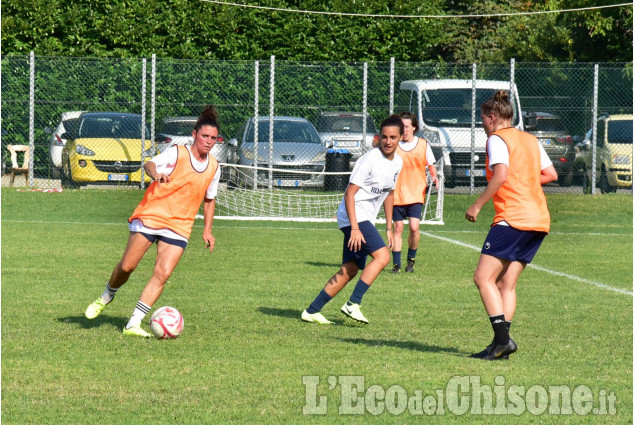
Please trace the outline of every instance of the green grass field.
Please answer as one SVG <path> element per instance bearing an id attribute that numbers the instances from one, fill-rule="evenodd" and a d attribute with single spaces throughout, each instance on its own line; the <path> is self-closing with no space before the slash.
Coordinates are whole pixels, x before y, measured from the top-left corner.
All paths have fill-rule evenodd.
<path id="1" fill-rule="evenodd" d="M 100 294 L 125 245 L 128 234 L 126 219 L 143 195 L 141 191 L 88 190 L 53 193 L 23 192 L 2 188 L 2 424 L 46 424 L 399 423 L 545 423 L 550 424 L 633 423 L 633 196 L 549 196 L 553 227 L 531 267 L 521 276 L 518 288 L 518 309 L 511 332 L 520 349 L 509 361 L 486 362 L 466 357 L 491 342 L 491 328 L 471 278 L 492 214 L 491 204 L 482 212 L 478 223 L 470 224 L 462 216 L 474 197 L 463 195 L 445 196 L 445 226 L 425 226 L 415 275 L 382 273 L 365 296 L 363 310 L 371 322 L 369 326 L 356 325 L 338 313 L 353 289 L 351 284 L 322 311 L 336 325 L 322 327 L 301 322 L 298 318 L 339 265 L 342 240 L 335 224 L 215 221 L 216 250 L 211 256 L 201 241 L 202 220 L 196 224 L 190 244 L 156 306 L 171 305 L 183 312 L 186 329 L 176 341 L 125 339 L 120 335 L 153 268 L 154 250 L 147 256 L 110 306 L 93 322 L 83 318 L 84 308 Z M 557 385 L 574 393 L 574 411 L 557 415 L 557 403 L 540 398 Z M 510 415 L 482 414 L 479 404 L 491 394 Z M 592 408 L 603 409 L 614 395 L 614 415 L 594 414 Z M 521 394 L 521 403 L 512 401 L 512 394 Z M 427 403 L 416 404 L 418 395 Z"/>

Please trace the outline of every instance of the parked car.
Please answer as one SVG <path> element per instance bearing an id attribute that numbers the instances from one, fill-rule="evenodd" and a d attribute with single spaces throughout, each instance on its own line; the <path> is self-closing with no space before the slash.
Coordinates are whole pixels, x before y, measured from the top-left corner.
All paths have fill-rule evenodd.
<path id="1" fill-rule="evenodd" d="M 619 115 L 605 115 L 598 118 L 596 125 L 596 158 L 595 171 L 596 184 L 603 193 L 615 192 L 618 188 L 632 188 L 633 154 L 633 114 L 621 114 Z M 581 153 L 580 157 L 584 165 L 584 181 L 583 186 L 587 192 L 592 176 L 593 165 L 592 144 L 592 129 L 587 132 L 584 140 L 579 146 Z"/>
<path id="2" fill-rule="evenodd" d="M 239 165 L 254 166 L 276 169 L 272 172 L 272 185 L 278 187 L 323 187 L 324 181 L 323 173 L 325 164 L 326 147 L 322 144 L 315 127 L 307 119 L 296 117 L 276 116 L 273 120 L 273 142 L 270 150 L 269 133 L 269 117 L 263 115 L 257 119 L 258 127 L 258 140 L 257 155 L 255 151 L 254 134 L 255 122 L 254 118 L 249 118 L 239 131 L 238 137 L 229 143 L 237 147 Z M 254 185 L 254 177 L 252 172 L 249 170 L 232 177 L 235 184 L 249 187 Z M 257 170 L 257 185 L 266 187 L 269 183 L 269 170 Z M 299 174 L 284 170 L 309 172 L 313 174 Z M 273 162 L 269 163 L 270 151 L 273 158 Z"/>
<path id="3" fill-rule="evenodd" d="M 67 141 L 68 140 L 62 137 L 66 132 L 72 132 L 73 128 L 83 111 L 69 111 L 62 113 L 60 121 L 54 130 L 50 131 L 51 130 L 47 127 L 44 132 L 51 134 L 49 141 L 50 143 L 50 153 L 52 168 L 52 178 L 61 178 L 62 160 L 62 151 Z"/>
<path id="4" fill-rule="evenodd" d="M 171 146 L 178 145 L 191 145 L 193 142 L 192 132 L 199 117 L 191 116 L 186 116 L 182 117 L 170 117 L 164 118 L 160 130 L 156 138 L 157 148 L 159 153 Z M 231 152 L 232 148 L 231 145 L 227 144 L 223 136 L 219 135 L 216 143 L 210 153 L 221 163 L 228 163 L 232 162 L 235 155 Z M 225 167 L 221 167 L 222 176 L 221 180 L 226 181 L 229 175 L 229 169 Z"/>
<path id="5" fill-rule="evenodd" d="M 368 115 L 364 121 L 362 113 L 352 112 L 323 112 L 318 118 L 316 128 L 321 139 L 326 148 L 345 149 L 351 153 L 351 169 L 359 157 L 373 147 L 373 140 L 377 132 L 373 119 Z M 364 132 L 364 124 L 365 126 L 365 135 Z"/>
<path id="6" fill-rule="evenodd" d="M 62 186 L 73 187 L 91 182 L 140 182 L 142 164 L 157 154 L 156 146 L 151 142 L 149 128 L 141 129 L 141 115 L 135 114 L 112 112 L 98 112 L 94 113 L 82 113 L 78 119 L 74 129 L 59 136 L 67 141 L 62 151 Z M 144 150 L 142 153 L 142 143 L 141 136 L 145 133 Z M 145 181 L 150 183 L 150 178 L 145 174 Z"/>
<path id="7" fill-rule="evenodd" d="M 573 181 L 574 173 L 574 164 L 576 155 L 573 137 L 568 131 L 560 116 L 544 112 L 527 112 L 524 116 L 525 131 L 534 135 L 543 147 L 551 160 L 558 174 L 558 182 L 560 186 L 571 186 Z"/>

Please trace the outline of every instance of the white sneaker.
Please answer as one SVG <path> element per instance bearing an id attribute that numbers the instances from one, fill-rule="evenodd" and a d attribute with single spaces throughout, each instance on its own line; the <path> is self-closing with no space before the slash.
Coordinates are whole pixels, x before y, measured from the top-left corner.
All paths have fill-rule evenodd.
<path id="1" fill-rule="evenodd" d="M 312 323 L 316 323 L 324 325 L 332 324 L 332 322 L 327 319 L 319 312 L 318 312 L 311 314 L 308 313 L 307 310 L 304 310 L 301 315 L 301 319 L 306 322 Z"/>
<path id="2" fill-rule="evenodd" d="M 341 311 L 343 314 L 361 323 L 367 324 L 369 323 L 362 313 L 360 309 L 360 305 L 352 302 L 350 306 L 348 302 L 342 306 Z"/>

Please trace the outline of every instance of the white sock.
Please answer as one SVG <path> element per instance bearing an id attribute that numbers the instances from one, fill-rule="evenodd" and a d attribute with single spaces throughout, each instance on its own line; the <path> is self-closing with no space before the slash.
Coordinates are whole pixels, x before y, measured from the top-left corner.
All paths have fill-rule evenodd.
<path id="1" fill-rule="evenodd" d="M 152 307 L 140 301 L 138 301 L 135 310 L 134 308 L 133 314 L 126 326 L 127 329 L 133 327 L 140 326 L 141 323 L 146 314 L 150 311 L 151 308 Z"/>
<path id="2" fill-rule="evenodd" d="M 103 293 L 102 292 L 101 298 L 104 304 L 107 304 L 111 302 L 116 294 L 119 288 L 115 288 L 115 289 L 111 288 L 108 283 L 107 283 L 106 287 Z"/>

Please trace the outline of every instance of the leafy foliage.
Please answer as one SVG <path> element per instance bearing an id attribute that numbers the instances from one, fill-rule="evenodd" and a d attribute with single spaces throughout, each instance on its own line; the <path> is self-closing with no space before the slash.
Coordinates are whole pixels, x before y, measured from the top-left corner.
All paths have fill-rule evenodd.
<path id="1" fill-rule="evenodd" d="M 508 61 L 512 58 L 522 61 L 612 61 L 623 62 L 632 60 L 632 8 L 624 7 L 582 12 L 558 13 L 524 16 L 479 18 L 376 18 L 311 14 L 236 7 L 189 0 L 11 0 L 3 4 L 2 25 L 3 54 L 26 54 L 32 50 L 39 55 L 119 57 L 167 57 L 187 59 L 266 60 L 272 55 L 281 60 L 366 61 L 385 61 L 392 57 L 400 61 L 422 61 L 435 60 L 477 62 Z M 552 10 L 588 6 L 584 1 L 549 0 L 545 2 L 514 0 L 473 2 L 464 0 L 413 0 L 406 2 L 375 0 L 334 1 L 327 3 L 317 0 L 298 1 L 284 0 L 259 1 L 259 6 L 284 9 L 380 15 L 438 15 L 487 14 Z"/>

